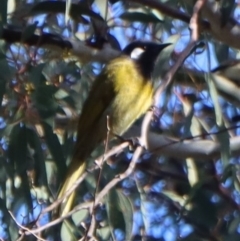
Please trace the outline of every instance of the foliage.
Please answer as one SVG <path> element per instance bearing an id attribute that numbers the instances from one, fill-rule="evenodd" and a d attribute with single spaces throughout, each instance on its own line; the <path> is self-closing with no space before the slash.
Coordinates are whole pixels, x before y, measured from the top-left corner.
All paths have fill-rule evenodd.
<path id="1" fill-rule="evenodd" d="M 0 4 L 1 21 L 0 26 L 0 131 L 1 135 L 0 178 L 0 240 L 77 240 L 81 238 L 88 240 L 172 240 L 232 240 L 240 240 L 240 204 L 239 161 L 240 147 L 238 122 L 239 116 L 240 95 L 238 50 L 240 46 L 239 26 L 236 17 L 239 13 L 238 4 L 232 1 L 197 0 L 199 1 L 115 0 L 49 1 L 2 0 Z M 67 222 L 52 223 L 56 218 L 53 213 L 57 205 L 56 197 L 67 170 L 76 137 L 76 128 L 77 118 L 92 83 L 106 60 L 117 56 L 120 49 L 133 40 L 144 40 L 173 43 L 158 58 L 153 76 L 155 86 L 165 87 L 163 91 L 157 92 L 157 106 L 153 116 L 150 131 L 146 137 L 147 143 L 143 152 L 137 156 L 138 147 L 114 139 L 107 148 L 116 147 L 114 154 L 105 153 L 108 160 L 100 169 L 101 161 L 97 165 L 93 162 L 104 153 L 105 145 L 100 146 L 89 158 L 88 172 L 78 189 L 75 213 L 66 218 Z M 134 127 L 126 134 L 126 138 L 140 136 L 141 121 L 137 121 Z M 193 46 L 187 54 L 183 52 L 192 42 Z M 173 78 L 167 83 L 168 77 L 174 74 Z M 194 39 L 195 31 L 199 36 Z M 175 65 L 177 72 L 172 71 Z M 182 57 L 185 61 L 179 62 Z"/>

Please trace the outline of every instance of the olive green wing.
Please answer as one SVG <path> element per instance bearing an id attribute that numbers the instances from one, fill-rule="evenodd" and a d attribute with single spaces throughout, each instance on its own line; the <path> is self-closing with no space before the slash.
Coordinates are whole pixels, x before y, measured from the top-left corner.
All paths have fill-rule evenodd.
<path id="1" fill-rule="evenodd" d="M 106 109 L 110 106 L 115 96 L 114 85 L 114 75 L 111 75 L 108 73 L 106 68 L 104 68 L 101 74 L 95 80 L 87 98 L 83 106 L 81 114 L 79 119 L 78 126 L 78 133 L 82 135 L 83 138 L 86 138 L 83 133 L 91 133 L 92 129 L 96 128 L 96 124 L 101 118 Z"/>

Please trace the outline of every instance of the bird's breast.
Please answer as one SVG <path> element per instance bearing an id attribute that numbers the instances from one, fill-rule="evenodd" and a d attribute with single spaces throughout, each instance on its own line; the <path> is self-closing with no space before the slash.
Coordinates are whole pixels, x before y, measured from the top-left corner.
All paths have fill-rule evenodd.
<path id="1" fill-rule="evenodd" d="M 115 63 L 115 66 L 111 66 L 113 69 L 109 73 L 112 75 L 110 79 L 114 82 L 114 87 L 116 95 L 113 101 L 111 111 L 109 115 L 112 132 L 116 134 L 121 135 L 133 124 L 133 122 L 146 112 L 151 105 L 152 101 L 153 91 L 153 87 L 151 81 L 143 78 L 137 66 L 133 61 L 129 59 L 125 59 L 124 61 L 119 61 L 122 63 Z M 117 72 L 114 71 L 114 67 L 118 68 Z"/>

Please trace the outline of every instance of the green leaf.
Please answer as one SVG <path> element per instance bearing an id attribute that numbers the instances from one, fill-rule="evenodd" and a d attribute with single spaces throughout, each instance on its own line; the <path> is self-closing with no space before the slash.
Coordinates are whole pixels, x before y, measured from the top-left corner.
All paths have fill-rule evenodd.
<path id="1" fill-rule="evenodd" d="M 54 13 L 61 13 L 65 14 L 66 4 L 65 2 L 55 1 L 44 1 L 38 3 L 31 9 L 30 14 L 33 15 L 37 14 Z M 99 15 L 97 14 L 93 11 L 86 7 L 86 5 L 79 3 L 77 4 L 71 4 L 70 15 L 71 17 L 77 21 L 78 19 L 79 21 L 79 15 L 84 15 L 103 21 L 103 18 Z"/>
<path id="2" fill-rule="evenodd" d="M 115 240 L 114 231 L 116 229 L 121 229 L 123 232 L 125 229 L 125 223 L 123 214 L 119 208 L 119 202 L 118 195 L 115 189 L 111 189 L 108 193 L 106 197 L 107 197 L 106 204 L 106 209 L 110 227 L 111 229 L 112 238 Z"/>
<path id="3" fill-rule="evenodd" d="M 34 169 L 36 173 L 36 179 L 37 183 L 34 185 L 41 186 L 43 185 L 47 187 L 48 185 L 47 176 L 46 172 L 45 159 L 43 154 L 43 150 L 41 145 L 41 141 L 40 138 L 34 130 L 30 128 L 27 128 L 26 130 L 27 134 L 27 138 L 29 145 L 33 150 L 34 165 Z"/>
<path id="4" fill-rule="evenodd" d="M 125 223 L 125 239 L 127 240 L 131 240 L 132 235 L 133 219 L 133 215 L 134 209 L 133 211 L 133 206 L 129 198 L 123 194 L 121 190 L 117 190 L 118 200 L 118 204 L 121 211 L 123 215 Z"/>
<path id="5" fill-rule="evenodd" d="M 214 82 L 217 82 L 213 80 L 215 78 L 213 74 L 211 74 L 206 77 L 207 82 L 211 98 L 213 102 L 215 114 L 216 120 L 216 122 L 218 126 L 222 126 L 223 122 L 222 115 L 222 110 L 218 101 L 218 97 L 219 97 L 217 89 Z"/>
<path id="6" fill-rule="evenodd" d="M 131 239 L 133 220 L 133 209 L 132 204 L 129 199 L 130 198 L 126 197 L 120 190 L 111 189 L 113 190 L 110 190 L 107 196 L 107 204 L 106 202 L 107 208 L 107 212 L 110 225 L 111 229 L 112 237 L 114 237 L 113 231 L 116 229 L 121 229 L 121 230 L 125 231 L 125 237 L 126 241 Z"/>
<path id="7" fill-rule="evenodd" d="M 127 12 L 122 14 L 118 17 L 126 21 L 133 22 L 150 23 L 158 23 L 162 22 L 161 20 L 152 14 L 148 13 L 150 14 L 139 12 Z"/>
<path id="8" fill-rule="evenodd" d="M 228 226 L 228 232 L 231 234 L 235 233 L 235 231 L 236 233 L 239 226 L 240 221 L 240 217 L 237 217 L 233 219 Z"/>
<path id="9" fill-rule="evenodd" d="M 179 203 L 180 206 L 184 207 L 186 203 L 186 199 L 183 197 L 179 195 L 174 192 L 170 191 L 163 191 L 162 193 L 167 197 L 177 203 Z"/>
<path id="10" fill-rule="evenodd" d="M 24 124 L 20 123 L 20 124 L 14 126 L 11 133 L 10 137 L 10 141 L 8 151 L 9 157 L 11 161 L 15 163 L 15 165 L 17 173 L 21 174 L 25 172 L 26 171 L 27 163 L 26 161 L 27 157 L 27 144 L 26 127 Z"/>
<path id="11" fill-rule="evenodd" d="M 69 96 L 69 93 L 63 89 L 59 89 L 54 95 L 56 99 L 63 99 Z"/>
<path id="12" fill-rule="evenodd" d="M 226 168 L 229 163 L 230 155 L 230 137 L 228 132 L 226 131 L 224 131 L 217 134 L 217 138 L 220 144 L 221 155 L 221 159 L 223 163 L 225 168 Z M 226 130 L 227 126 L 226 128 L 224 125 L 221 127 L 219 127 L 220 131 L 222 130 Z"/>
<path id="13" fill-rule="evenodd" d="M 7 22 L 7 12 L 8 0 L 1 0 L 0 7 L 0 16 L 1 22 L 2 24 L 6 24 Z"/>
<path id="14" fill-rule="evenodd" d="M 61 227 L 61 233 L 60 231 L 61 236 L 61 240 L 75 241 L 79 240 L 80 237 L 83 237 L 84 235 L 79 228 L 75 225 L 74 224 L 70 219 L 64 221 Z M 78 236 L 79 238 L 77 238 Z"/>
<path id="15" fill-rule="evenodd" d="M 108 241 L 110 240 L 111 230 L 109 226 L 108 226 L 101 228 L 97 229 L 97 236 L 101 237 L 100 238 L 100 240 L 104 241 Z"/>
<path id="16" fill-rule="evenodd" d="M 30 210 L 32 210 L 32 201 L 30 192 L 29 179 L 28 181 L 27 171 L 31 161 L 28 156 L 27 141 L 27 137 L 26 128 L 25 124 L 21 123 L 19 124 L 14 126 L 11 133 L 10 138 L 9 146 L 8 150 L 8 154 L 10 161 L 14 164 L 15 168 L 15 176 L 17 176 L 21 178 L 21 189 L 27 204 Z"/>
<path id="17" fill-rule="evenodd" d="M 235 172 L 236 174 L 236 170 L 234 169 L 234 165 L 230 164 L 226 166 L 224 170 L 221 178 L 221 182 L 223 183 L 229 178 L 233 177 L 234 175 Z"/>
<path id="18" fill-rule="evenodd" d="M 54 98 L 54 94 L 57 92 L 58 88 L 52 85 L 46 85 L 45 84 L 38 86 L 38 87 L 34 93 L 33 91 L 33 99 L 35 103 L 35 105 L 39 112 L 42 118 L 47 118 L 51 117 L 55 115 L 57 111 L 59 106 L 57 102 Z"/>
<path id="19" fill-rule="evenodd" d="M 42 122 L 42 126 L 44 130 L 45 138 L 47 145 L 50 151 L 54 161 L 55 162 L 58 169 L 59 176 L 61 179 L 65 177 L 66 172 L 67 168 L 66 166 L 65 159 L 63 152 L 62 147 L 57 136 L 53 131 L 52 127 L 48 124 L 46 122 Z"/>
<path id="20" fill-rule="evenodd" d="M 216 123 L 219 129 L 219 131 L 223 130 L 227 129 L 226 128 L 223 122 L 222 108 L 221 107 L 218 100 L 219 98 L 217 89 L 215 85 L 216 79 L 214 78 L 216 78 L 214 74 L 211 74 L 207 76 L 207 82 L 211 98 L 213 102 L 216 120 Z M 229 135 L 227 131 L 222 131 L 224 132 L 218 133 L 217 137 L 219 141 L 221 148 L 221 158 L 223 162 L 225 167 L 229 163 L 230 153 L 230 146 Z"/>
<path id="21" fill-rule="evenodd" d="M 77 225 L 83 221 L 87 218 L 89 214 L 89 210 L 85 209 L 82 209 L 76 212 L 72 215 L 72 220 L 73 218 L 74 223 L 76 223 L 76 225 Z"/>

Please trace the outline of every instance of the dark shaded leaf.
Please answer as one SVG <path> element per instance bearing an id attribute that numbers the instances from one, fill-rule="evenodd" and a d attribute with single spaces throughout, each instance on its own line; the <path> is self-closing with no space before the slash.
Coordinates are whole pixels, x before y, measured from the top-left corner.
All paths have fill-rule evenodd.
<path id="1" fill-rule="evenodd" d="M 115 49 L 120 51 L 121 49 L 121 47 L 117 39 L 116 38 L 116 37 L 109 33 L 107 33 L 107 39 L 111 46 Z"/>
<path id="2" fill-rule="evenodd" d="M 239 241 L 240 237 L 240 234 L 236 232 L 234 234 L 226 235 L 225 238 L 224 236 L 222 240 L 225 241 L 230 241 L 228 240 L 235 241 Z"/>
<path id="3" fill-rule="evenodd" d="M 220 3 L 221 19 L 221 26 L 224 27 L 229 20 L 229 18 L 230 18 L 235 6 L 235 0 L 221 0 Z"/>
<path id="4" fill-rule="evenodd" d="M 162 22 L 162 21 L 152 14 L 148 14 L 140 12 L 127 12 L 122 14 L 118 17 L 126 21 L 133 22 L 150 23 L 157 23 Z"/>
<path id="5" fill-rule="evenodd" d="M 227 59 L 229 58 L 229 46 L 225 45 L 227 44 L 219 43 L 218 42 L 213 45 L 215 49 L 215 52 L 218 62 L 221 63 Z"/>
<path id="6" fill-rule="evenodd" d="M 76 105 L 73 97 L 70 95 L 72 93 L 69 93 L 69 95 L 63 99 L 71 108 L 75 109 L 76 107 Z"/>
<path id="7" fill-rule="evenodd" d="M 31 66 L 29 72 L 29 80 L 34 84 L 35 88 L 39 88 L 37 87 L 41 84 L 44 84 L 45 80 L 46 80 L 43 74 L 43 70 L 46 64 L 44 63 L 42 63 L 36 66 Z"/>
<path id="8" fill-rule="evenodd" d="M 202 187 L 201 188 L 201 183 L 197 183 L 199 184 L 195 185 L 191 192 L 192 195 L 191 202 L 193 204 L 193 208 L 189 211 L 187 215 L 190 219 L 193 224 L 197 226 L 199 225 L 208 232 L 210 233 L 210 229 L 216 225 L 217 221 L 217 206 L 212 203 L 211 200 L 211 196 L 212 194 L 210 193 Z"/>
<path id="9" fill-rule="evenodd" d="M 36 28 L 37 30 L 37 24 L 38 24 L 36 21 L 35 23 L 27 26 L 22 33 L 22 36 L 21 41 L 24 42 L 26 41 L 34 35 Z"/>
<path id="10" fill-rule="evenodd" d="M 8 236 L 9 235 L 8 239 L 7 238 L 3 240 L 18 240 L 17 239 L 19 235 L 19 232 L 18 227 L 14 221 L 12 219 L 8 211 L 4 201 L 1 197 L 0 199 L 0 210 L 2 218 L 0 218 L 1 225 L 5 224 L 6 226 L 6 228 L 4 230 L 2 227 L 1 232 L 1 234 L 0 235 L 2 239 L 4 234 Z"/>
<path id="11" fill-rule="evenodd" d="M 53 1 L 44 1 L 38 3 L 31 9 L 30 14 L 35 15 L 35 14 L 54 13 L 61 13 L 65 14 L 66 3 L 65 2 Z M 77 4 L 71 4 L 70 15 L 73 19 L 77 20 L 79 19 L 79 15 L 85 15 L 90 17 L 95 18 L 101 21 L 103 21 L 103 18 L 99 15 L 94 12 L 85 6 L 84 4 L 79 3 Z"/>
<path id="12" fill-rule="evenodd" d="M 33 129 L 27 128 L 26 133 L 27 131 L 27 139 L 30 146 L 33 150 L 34 166 L 34 171 L 35 169 L 37 183 L 34 185 L 41 186 L 43 185 L 47 187 L 48 186 L 46 170 L 45 163 L 44 155 L 43 154 L 43 150 L 41 146 L 41 141 L 39 137 Z"/>
<path id="13" fill-rule="evenodd" d="M 45 139 L 48 147 L 50 151 L 54 161 L 55 162 L 58 169 L 60 180 L 64 180 L 63 179 L 65 176 L 67 168 L 66 166 L 65 159 L 63 152 L 62 147 L 57 136 L 53 131 L 52 127 L 48 124 L 46 122 L 42 122 L 43 130 L 44 128 Z"/>
<path id="14" fill-rule="evenodd" d="M 111 229 L 112 237 L 114 237 L 114 231 L 115 229 L 119 229 L 123 231 L 129 231 L 129 228 L 131 228 L 132 223 L 129 223 L 129 219 L 130 220 L 127 214 L 124 214 L 125 211 L 126 213 L 126 200 L 122 196 L 118 195 L 118 193 L 115 189 L 111 189 L 108 193 L 107 197 L 106 208 L 109 222 Z M 128 223 L 124 222 L 127 221 Z"/>
<path id="15" fill-rule="evenodd" d="M 0 182 L 1 188 L 3 188 L 3 186 L 5 186 L 5 182 L 5 181 L 7 178 L 5 166 L 6 162 L 5 158 L 3 156 L 1 157 L 0 158 Z M 1 185 L 3 182 L 4 184 L 4 185 Z"/>
<path id="16" fill-rule="evenodd" d="M 8 151 L 8 155 L 10 160 L 13 164 L 15 167 L 15 175 L 20 177 L 21 179 L 21 185 L 20 187 L 22 191 L 27 204 L 30 210 L 32 210 L 32 201 L 30 191 L 30 187 L 27 172 L 28 169 L 31 164 L 31 159 L 30 161 L 28 157 L 27 140 L 27 135 L 26 128 L 25 124 L 21 123 L 19 124 L 14 126 L 11 133 L 10 137 L 10 141 Z"/>
<path id="17" fill-rule="evenodd" d="M 125 238 L 126 240 L 130 240 L 132 236 L 133 218 L 133 212 L 134 212 L 132 204 L 129 198 L 123 194 L 121 190 L 117 190 L 118 200 L 118 204 L 121 211 L 123 215 L 125 223 Z"/>
<path id="18" fill-rule="evenodd" d="M 57 102 L 54 97 L 54 94 L 57 92 L 58 88 L 52 85 L 44 85 L 46 84 L 39 86 L 33 94 L 33 98 L 37 109 L 38 109 L 39 113 L 43 119 L 51 117 L 55 115 L 59 107 Z"/>
<path id="19" fill-rule="evenodd" d="M 74 148 L 74 143 L 75 145 L 74 139 L 72 134 L 70 134 L 66 131 L 64 138 L 63 149 L 65 158 L 66 157 L 68 157 L 72 155 Z"/>
<path id="20" fill-rule="evenodd" d="M 7 10 L 8 0 L 2 0 L 0 4 L 0 16 L 1 22 L 2 24 L 6 24 L 7 22 Z"/>

